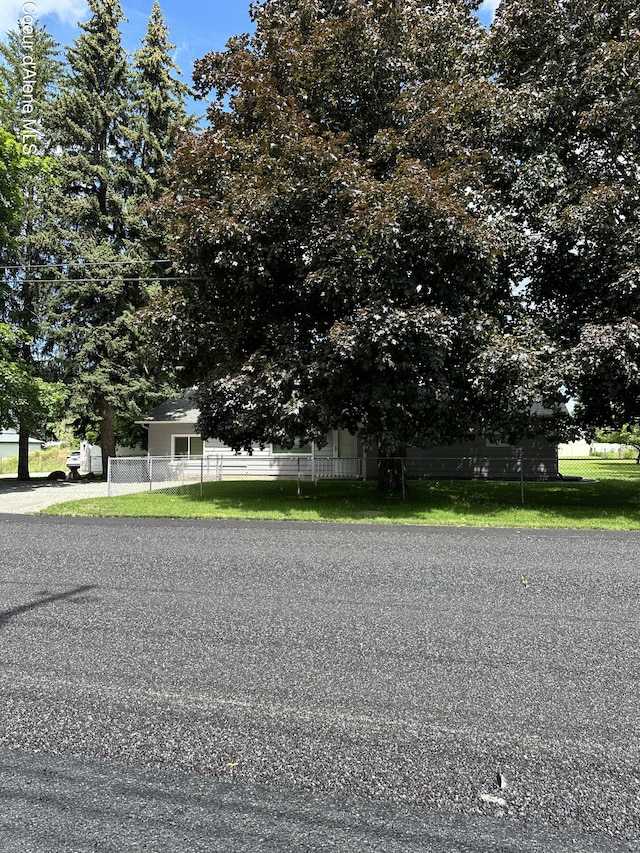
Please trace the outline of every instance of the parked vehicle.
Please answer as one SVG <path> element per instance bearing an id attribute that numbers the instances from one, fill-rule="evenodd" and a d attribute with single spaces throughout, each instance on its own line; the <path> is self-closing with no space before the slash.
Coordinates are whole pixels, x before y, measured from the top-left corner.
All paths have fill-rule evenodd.
<path id="1" fill-rule="evenodd" d="M 79 450 L 71 451 L 66 460 L 66 464 L 69 469 L 80 469 L 82 464 L 81 453 L 80 449 Z"/>

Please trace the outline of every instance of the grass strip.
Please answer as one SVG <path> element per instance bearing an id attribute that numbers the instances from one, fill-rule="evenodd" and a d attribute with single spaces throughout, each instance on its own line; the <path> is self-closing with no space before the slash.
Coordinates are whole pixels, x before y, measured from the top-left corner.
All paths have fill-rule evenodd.
<path id="1" fill-rule="evenodd" d="M 588 482 L 561 481 L 524 483 L 525 506 L 521 506 L 521 485 L 513 482 L 445 481 L 417 481 L 410 483 L 405 500 L 398 496 L 380 494 L 375 482 L 303 482 L 299 495 L 297 484 L 291 481 L 232 481 L 205 483 L 202 498 L 199 485 L 172 490 L 147 491 L 116 497 L 78 500 L 51 506 L 42 512 L 46 514 L 97 517 L 221 518 L 300 521 L 471 526 L 640 530 L 640 476 L 627 479 L 611 479 Z"/>

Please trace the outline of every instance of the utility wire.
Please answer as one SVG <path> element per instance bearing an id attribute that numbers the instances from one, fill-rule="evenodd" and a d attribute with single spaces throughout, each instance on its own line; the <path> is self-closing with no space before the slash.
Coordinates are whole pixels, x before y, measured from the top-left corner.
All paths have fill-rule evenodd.
<path id="1" fill-rule="evenodd" d="M 117 281 L 124 282 L 178 282 L 203 281 L 203 278 L 191 277 L 181 277 L 177 276 L 173 277 L 142 276 L 140 277 L 125 277 L 127 278 L 118 277 Z M 50 283 L 54 284 L 65 283 L 94 283 L 107 281 L 107 277 L 104 276 L 95 278 L 58 278 L 50 280 L 36 279 L 21 279 L 21 283 L 26 284 L 37 284 Z"/>
<path id="2" fill-rule="evenodd" d="M 170 264 L 173 262 L 169 259 L 132 259 L 130 260 L 106 261 L 73 261 L 34 265 L 26 264 L 0 266 L 0 270 L 9 271 L 9 270 L 38 269 L 53 269 L 59 267 L 69 267 L 74 266 L 78 267 L 99 266 L 105 266 L 129 264 Z"/>

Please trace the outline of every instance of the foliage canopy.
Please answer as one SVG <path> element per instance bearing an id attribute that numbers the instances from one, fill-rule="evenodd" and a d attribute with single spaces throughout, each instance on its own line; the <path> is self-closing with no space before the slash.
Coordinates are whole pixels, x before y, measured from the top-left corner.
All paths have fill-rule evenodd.
<path id="1" fill-rule="evenodd" d="M 618 427 L 640 418 L 640 133 L 640 10 L 634 0 L 503 0 L 490 32 L 488 53 L 498 84 L 506 90 L 514 106 L 512 143 L 505 150 L 505 172 L 510 163 L 509 193 L 523 233 L 527 235 L 522 260 L 522 275 L 527 277 L 526 296 L 528 310 L 565 352 L 567 388 L 581 403 L 580 412 L 585 425 Z"/>
<path id="2" fill-rule="evenodd" d="M 524 318 L 514 291 L 508 259 L 516 235 L 495 179 L 501 99 L 482 65 L 483 30 L 465 0 L 371 2 L 280 1 L 254 5 L 255 35 L 231 39 L 225 52 L 209 54 L 196 65 L 196 87 L 204 94 L 215 94 L 208 131 L 184 144 L 178 155 L 172 192 L 165 200 L 179 263 L 192 282 L 170 297 L 162 308 L 174 316 L 173 334 L 189 378 L 201 381 L 203 364 L 213 369 L 200 385 L 201 430 L 239 449 L 270 441 L 291 446 L 296 439 L 324 441 L 328 428 L 357 429 L 383 453 L 396 454 L 406 445 L 449 443 L 475 432 L 518 438 L 540 427 L 556 428 L 553 417 L 536 424 L 531 405 L 542 397 L 556 409 L 561 401 L 554 346 Z"/>

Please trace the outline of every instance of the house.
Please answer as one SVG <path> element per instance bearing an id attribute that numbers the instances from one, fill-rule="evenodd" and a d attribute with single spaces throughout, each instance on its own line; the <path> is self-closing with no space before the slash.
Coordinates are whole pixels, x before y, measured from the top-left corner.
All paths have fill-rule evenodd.
<path id="1" fill-rule="evenodd" d="M 205 443 L 195 430 L 199 412 L 190 396 L 176 400 L 168 400 L 157 407 L 143 420 L 138 422 L 148 430 L 148 453 L 150 457 L 166 457 L 191 460 L 204 459 L 207 466 L 215 464 L 224 465 L 225 471 L 235 470 L 239 474 L 248 473 L 267 476 L 294 476 L 301 471 L 306 475 L 312 471 L 320 477 L 333 473 L 337 476 L 353 478 L 362 477 L 365 473 L 363 468 L 365 456 L 362 441 L 345 430 L 335 430 L 330 433 L 328 443 L 322 448 L 309 444 L 290 449 L 271 444 L 262 449 L 256 445 L 251 453 L 234 451 L 217 439 L 209 439 Z"/>
<path id="2" fill-rule="evenodd" d="M 148 430 L 148 453 L 150 457 L 163 457 L 198 464 L 209 471 L 215 464 L 226 472 L 268 477 L 357 478 L 376 478 L 378 464 L 375 449 L 365 447 L 360 437 L 345 430 L 331 430 L 323 447 L 312 444 L 288 449 L 272 444 L 262 449 L 256 445 L 252 453 L 236 452 L 216 439 L 202 440 L 195 429 L 199 412 L 192 398 L 186 396 L 180 399 L 166 401 L 154 409 L 140 424 Z M 405 463 L 408 478 L 479 479 L 517 479 L 542 480 L 555 479 L 558 474 L 557 446 L 542 438 L 523 439 L 518 446 L 492 442 L 483 438 L 475 437 L 466 442 L 444 447 L 407 448 Z"/>
<path id="3" fill-rule="evenodd" d="M 0 431 L 0 458 L 5 458 L 18 455 L 19 449 L 19 437 L 16 429 L 7 428 Z M 42 440 L 29 436 L 29 452 L 42 449 Z"/>

